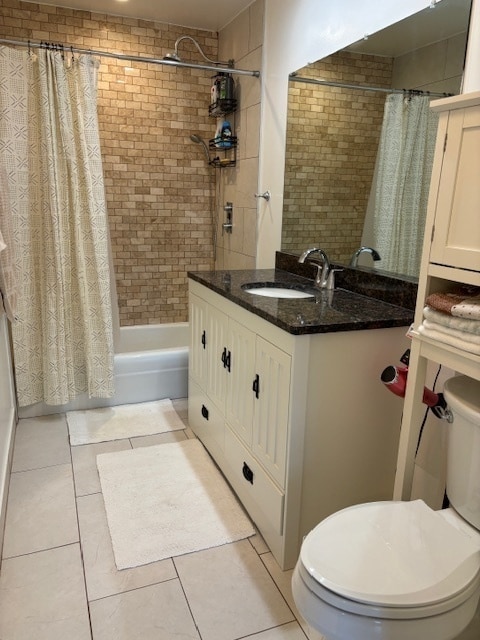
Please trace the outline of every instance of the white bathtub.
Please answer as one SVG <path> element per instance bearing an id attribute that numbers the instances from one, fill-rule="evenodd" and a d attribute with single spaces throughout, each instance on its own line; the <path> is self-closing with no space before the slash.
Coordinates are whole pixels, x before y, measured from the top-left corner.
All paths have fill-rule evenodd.
<path id="1" fill-rule="evenodd" d="M 19 418 L 31 417 L 74 410 L 80 410 L 99 407 L 150 401 L 167 398 L 173 399 L 187 397 L 188 365 L 188 323 L 173 323 L 171 324 L 143 325 L 120 328 L 118 344 L 114 358 L 115 394 L 112 398 L 106 399 L 89 398 L 85 393 L 66 405 L 52 406 L 40 403 L 19 409 Z"/>

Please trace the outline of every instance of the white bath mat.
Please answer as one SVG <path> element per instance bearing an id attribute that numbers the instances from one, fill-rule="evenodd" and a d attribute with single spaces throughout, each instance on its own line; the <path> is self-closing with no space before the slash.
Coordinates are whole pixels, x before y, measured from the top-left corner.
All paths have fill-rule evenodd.
<path id="1" fill-rule="evenodd" d="M 171 400 L 167 399 L 158 401 L 124 405 L 79 411 L 72 411 L 66 413 L 70 439 L 70 444 L 73 446 L 156 434 L 174 430 L 185 429 L 185 425 L 173 407 Z"/>
<path id="2" fill-rule="evenodd" d="M 117 569 L 133 567 L 243 539 L 254 534 L 254 528 L 226 482 L 199 441 L 191 439 L 179 442 L 97 455 L 97 463 Z"/>

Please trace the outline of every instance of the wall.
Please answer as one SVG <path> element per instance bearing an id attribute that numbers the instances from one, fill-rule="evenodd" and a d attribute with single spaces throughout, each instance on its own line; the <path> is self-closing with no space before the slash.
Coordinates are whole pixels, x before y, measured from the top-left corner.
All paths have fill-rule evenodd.
<path id="1" fill-rule="evenodd" d="M 192 132 L 209 138 L 208 106 L 210 97 L 210 72 L 141 63 L 130 63 L 103 57 L 99 73 L 98 110 L 106 193 L 121 325 L 187 321 L 187 270 L 208 270 L 213 267 L 213 253 L 211 211 L 212 178 L 201 147 L 188 139 Z M 0 37 L 37 41 L 60 42 L 76 46 L 158 58 L 173 50 L 176 38 L 184 33 L 197 38 L 209 57 L 217 57 L 217 34 L 151 22 L 10 0 L 3 0 L 0 7 Z M 180 50 L 184 60 L 199 60 L 192 43 L 183 42 Z"/>
<path id="2" fill-rule="evenodd" d="M 265 0 L 265 30 L 263 71 L 262 116 L 262 126 L 260 146 L 259 190 L 269 189 L 273 195 L 270 203 L 259 203 L 257 267 L 270 267 L 274 265 L 275 252 L 280 247 L 282 216 L 288 87 L 288 74 L 345 47 L 371 33 L 375 32 L 428 6 L 427 0 L 385 0 L 381 3 L 371 0 L 345 0 L 335 3 L 324 0 Z"/>
<path id="3" fill-rule="evenodd" d="M 405 54 L 394 59 L 392 79 L 392 87 L 406 87 L 435 92 L 460 93 L 461 89 L 466 45 L 467 35 L 466 32 Z"/>
<path id="4" fill-rule="evenodd" d="M 260 109 L 261 79 L 245 76 L 235 76 L 235 82 L 239 108 L 234 117 L 235 131 L 238 138 L 237 163 L 235 167 L 217 170 L 217 234 L 216 269 L 238 269 L 254 267 L 256 254 L 257 202 L 255 197 L 259 167 Z M 234 58 L 236 67 L 248 70 L 261 70 L 264 23 L 264 0 L 257 0 L 219 33 L 219 58 L 223 60 Z M 233 202 L 233 228 L 231 234 L 222 234 L 222 224 L 225 220 L 224 206 L 226 202 Z"/>

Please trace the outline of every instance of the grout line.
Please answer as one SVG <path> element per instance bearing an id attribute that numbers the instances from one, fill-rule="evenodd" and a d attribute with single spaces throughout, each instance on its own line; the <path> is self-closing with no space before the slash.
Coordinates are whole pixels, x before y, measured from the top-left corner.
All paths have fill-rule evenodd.
<path id="1" fill-rule="evenodd" d="M 80 556 L 82 568 L 83 576 L 85 600 L 86 604 L 90 631 L 90 635 L 93 640 L 93 632 L 90 608 L 90 604 L 88 596 L 88 592 L 86 576 L 84 556 L 81 536 L 78 512 L 78 502 L 77 489 L 73 463 L 72 448 L 69 440 L 70 465 L 71 463 L 75 507 L 79 544 Z M 67 435 L 68 433 L 68 426 L 65 415 L 65 421 L 67 429 Z"/>
<path id="2" fill-rule="evenodd" d="M 196 621 L 187 596 L 186 592 L 179 574 L 175 561 L 175 557 L 172 557 L 171 559 L 175 569 L 179 582 L 181 588 L 185 598 L 186 603 L 193 621 L 195 628 L 197 631 L 200 640 L 202 640 L 202 635 Z"/>

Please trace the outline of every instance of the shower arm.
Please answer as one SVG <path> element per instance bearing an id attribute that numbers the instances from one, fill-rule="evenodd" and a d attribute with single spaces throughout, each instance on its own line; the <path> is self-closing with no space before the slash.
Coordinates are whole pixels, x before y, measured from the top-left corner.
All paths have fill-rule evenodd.
<path id="1" fill-rule="evenodd" d="M 212 64 L 232 68 L 234 64 L 234 60 L 232 59 L 225 61 L 216 61 L 207 57 L 203 51 L 200 45 L 192 36 L 185 35 L 178 38 L 175 43 L 174 48 L 174 58 L 181 62 L 181 59 L 178 53 L 178 46 L 182 40 L 188 40 L 192 42 L 204 60 Z"/>

